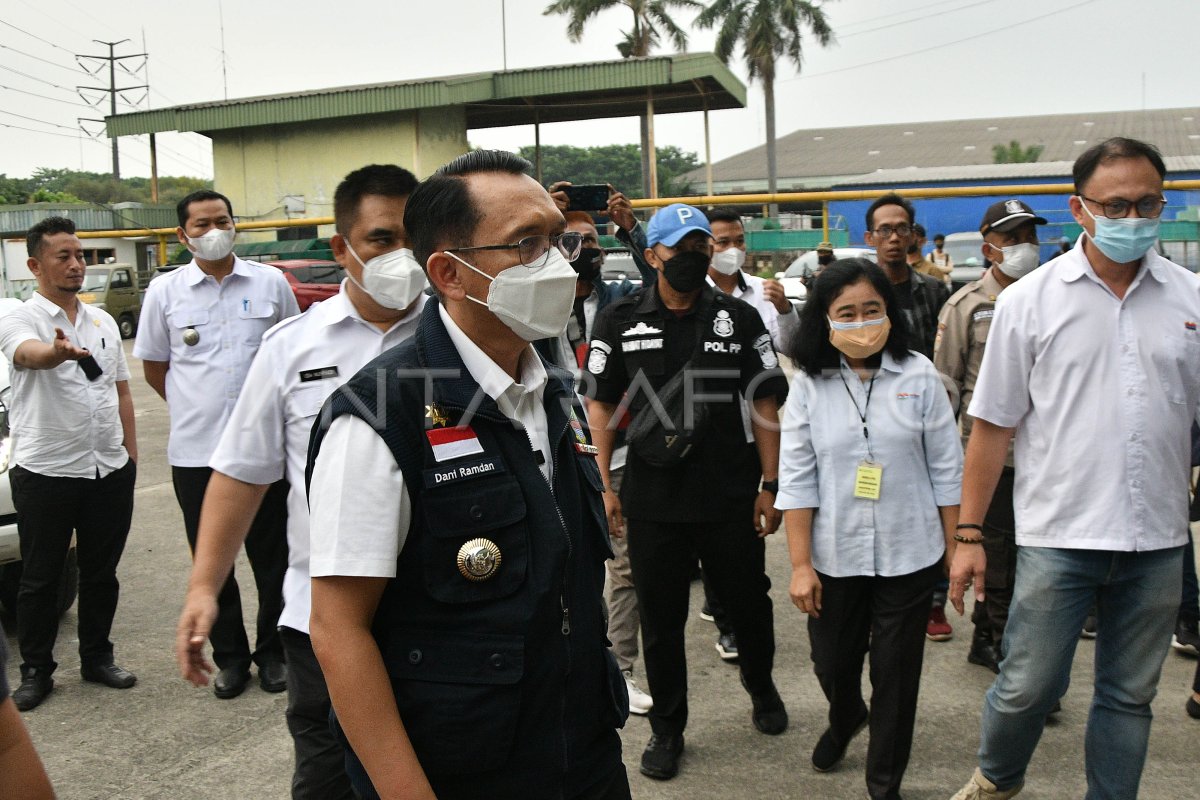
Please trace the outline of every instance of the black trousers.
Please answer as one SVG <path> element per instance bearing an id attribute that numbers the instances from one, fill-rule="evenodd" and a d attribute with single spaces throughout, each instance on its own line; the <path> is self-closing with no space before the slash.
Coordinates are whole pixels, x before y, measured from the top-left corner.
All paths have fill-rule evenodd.
<path id="1" fill-rule="evenodd" d="M 345 770 L 345 752 L 329 725 L 331 704 L 326 683 L 312 647 L 309 635 L 286 627 L 279 627 L 279 633 L 288 666 L 287 675 L 288 702 L 286 712 L 287 725 L 293 740 L 295 760 L 291 797 L 295 800 L 351 800 L 355 797 Z"/>
<path id="2" fill-rule="evenodd" d="M 711 586 L 706 574 L 702 572 L 701 577 L 706 604 L 715 624 L 721 635 L 737 635 L 720 600 Z"/>
<path id="3" fill-rule="evenodd" d="M 1006 625 L 1012 597 L 1018 553 L 1015 537 L 1015 514 L 1013 506 L 1014 469 L 1006 466 L 1003 470 L 983 522 L 983 546 L 987 561 L 985 573 L 985 602 L 975 604 L 972 617 L 977 635 L 987 634 L 998 652 Z"/>
<path id="4" fill-rule="evenodd" d="M 870 678 L 872 689 L 869 718 L 870 737 L 866 764 L 867 788 L 871 798 L 897 798 L 911 750 L 925 642 L 925 631 L 934 583 L 943 572 L 940 558 L 935 564 L 911 574 L 895 577 L 861 576 L 837 578 L 818 573 L 822 586 L 822 607 L 819 618 L 809 617 L 808 626 L 814 671 L 829 703 L 829 726 L 836 742 L 846 743 L 867 710 L 860 687 L 865 654 L 870 653 Z"/>
<path id="5" fill-rule="evenodd" d="M 239 590 L 232 570 L 218 596 L 218 615 L 210 635 L 214 661 L 219 669 L 248 669 L 252 660 L 258 664 L 283 660 L 283 652 L 277 629 L 278 621 L 282 608 L 282 591 L 288 556 L 286 533 L 288 483 L 281 480 L 270 487 L 250 528 L 244 545 L 251 565 L 258 593 L 258 609 L 256 631 L 256 648 L 252 656 L 243 622 Z M 203 497 L 213 470 L 207 467 L 173 467 L 172 476 L 176 497 L 182 512 L 188 544 L 194 554 Z"/>
<path id="6" fill-rule="evenodd" d="M 688 715 L 684 631 L 687 619 L 691 579 L 698 554 L 708 582 L 721 601 L 738 638 L 740 671 L 747 689 L 756 695 L 773 688 L 771 675 L 775 650 L 772 604 L 769 594 L 770 583 L 764 565 L 765 546 L 752 527 L 748 508 L 745 521 L 706 524 L 661 522 L 627 519 L 628 545 L 635 586 L 641 611 L 645 669 L 654 705 L 648 717 L 655 734 L 678 735 L 685 729 Z"/>
<path id="7" fill-rule="evenodd" d="M 79 653 L 82 664 L 94 666 L 113 662 L 113 645 L 109 638 L 119 596 L 119 583 L 116 572 L 131 525 L 136 466 L 133 461 L 101 478 L 69 478 L 44 476 L 14 465 L 8 472 L 16 513 L 23 570 L 17 597 L 18 640 L 22 658 L 21 672 L 24 676 L 36 671 L 51 673 L 58 667 L 52 656 L 59 625 L 58 601 L 61 579 L 73 532 L 76 536 L 79 575 L 78 604 Z"/>

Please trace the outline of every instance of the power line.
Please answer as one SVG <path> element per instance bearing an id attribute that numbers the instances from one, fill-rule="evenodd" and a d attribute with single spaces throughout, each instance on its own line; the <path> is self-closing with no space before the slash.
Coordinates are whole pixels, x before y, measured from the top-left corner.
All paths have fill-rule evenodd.
<path id="1" fill-rule="evenodd" d="M 1032 23 L 1094 3 L 1097 0 L 1084 0 L 1078 3 L 1037 16 L 1026 18 L 1014 23 L 953 40 L 938 43 L 940 48 L 970 41 Z M 920 50 L 903 53 L 849 66 L 813 73 L 802 74 L 775 82 L 778 84 L 786 83 L 845 72 L 907 58 L 916 55 L 926 54 L 930 52 L 927 47 Z"/>
<path id="2" fill-rule="evenodd" d="M 75 90 L 46 80 L 20 71 L 6 65 L 0 64 L 0 68 L 37 82 L 65 91 L 75 95 Z M 86 89 L 91 87 L 82 87 Z"/>
<path id="3" fill-rule="evenodd" d="M 46 136 L 56 136 L 64 138 L 68 138 L 91 141 L 95 141 L 83 135 L 82 131 L 78 134 L 74 135 L 66 134 L 61 134 L 49 131 L 39 130 L 0 122 L 0 127 L 37 133 Z"/>
<path id="4" fill-rule="evenodd" d="M 0 25 L 4 25 L 27 35 L 43 43 L 69 54 L 74 55 L 71 51 L 55 43 L 45 39 L 4 20 L 0 20 Z"/>
<path id="5" fill-rule="evenodd" d="M 76 101 L 70 101 L 52 97 L 48 97 L 44 95 L 5 85 L 0 84 L 0 89 L 21 93 L 43 100 L 91 109 L 94 106 Z"/>
<path id="6" fill-rule="evenodd" d="M 860 26 L 874 24 L 883 20 L 905 15 L 925 10 L 939 6 L 947 5 L 960 0 L 937 0 L 937 2 L 929 3 L 925 5 L 907 8 L 897 11 L 855 21 L 846 23 L 842 28 L 852 28 Z M 857 35 L 857 32 L 849 35 Z"/>
<path id="7" fill-rule="evenodd" d="M 76 128 L 46 121 L 31 117 L 0 109 L 0 113 L 34 122 L 36 123 L 66 130 L 77 130 Z"/>
<path id="8" fill-rule="evenodd" d="M 959 7 L 917 17 L 850 33 L 838 38 L 845 39 L 884 30 L 890 30 L 902 25 L 906 25 L 944 16 L 966 10 L 971 8 L 996 2 L 998 0 L 980 0 Z M 911 9 L 901 13 L 909 13 L 915 9 Z"/>
<path id="9" fill-rule="evenodd" d="M 78 73 L 76 69 L 25 52 L 16 48 L 0 43 L 0 48 L 5 49 L 32 59 L 70 72 L 77 75 Z"/>

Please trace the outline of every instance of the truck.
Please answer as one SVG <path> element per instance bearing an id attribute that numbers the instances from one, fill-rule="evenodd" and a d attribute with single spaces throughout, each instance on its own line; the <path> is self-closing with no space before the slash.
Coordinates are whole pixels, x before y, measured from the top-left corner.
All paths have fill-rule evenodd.
<path id="1" fill-rule="evenodd" d="M 129 264 L 107 263 L 87 267 L 83 284 L 78 295 L 80 300 L 106 311 L 115 319 L 123 339 L 130 339 L 135 335 L 145 290 L 141 286 L 136 268 Z"/>

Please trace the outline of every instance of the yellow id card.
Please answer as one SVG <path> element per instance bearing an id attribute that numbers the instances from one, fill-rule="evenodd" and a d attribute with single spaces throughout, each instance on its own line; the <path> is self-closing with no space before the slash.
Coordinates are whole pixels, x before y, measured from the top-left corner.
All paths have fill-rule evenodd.
<path id="1" fill-rule="evenodd" d="M 876 463 L 868 461 L 863 461 L 858 465 L 856 475 L 854 497 L 878 501 L 881 495 L 882 466 Z"/>

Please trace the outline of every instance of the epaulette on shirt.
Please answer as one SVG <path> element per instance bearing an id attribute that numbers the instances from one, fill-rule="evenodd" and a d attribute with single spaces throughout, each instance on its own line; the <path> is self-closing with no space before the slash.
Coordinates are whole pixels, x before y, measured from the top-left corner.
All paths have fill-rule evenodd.
<path id="1" fill-rule="evenodd" d="M 981 281 L 977 280 L 967 284 L 952 294 L 946 301 L 946 306 L 957 306 L 959 302 L 974 292 L 979 288 Z"/>

